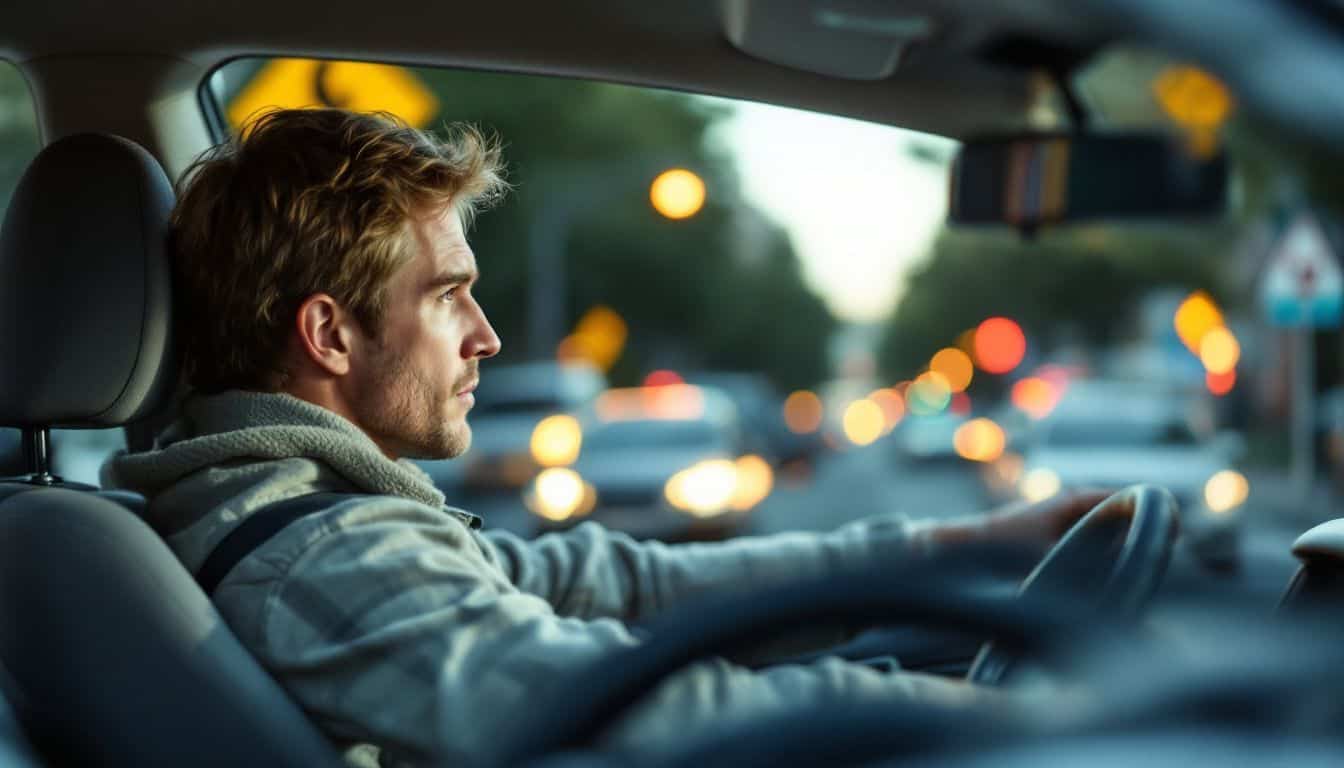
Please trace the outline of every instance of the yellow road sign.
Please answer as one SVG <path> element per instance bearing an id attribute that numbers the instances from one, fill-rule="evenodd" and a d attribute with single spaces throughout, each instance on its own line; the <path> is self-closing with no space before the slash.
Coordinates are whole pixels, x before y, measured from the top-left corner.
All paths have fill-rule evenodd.
<path id="1" fill-rule="evenodd" d="M 1177 66 L 1164 70 L 1153 83 L 1153 90 L 1159 104 L 1172 120 L 1188 128 L 1213 129 L 1224 123 L 1233 110 L 1233 101 L 1230 91 L 1215 77 L 1195 67 Z"/>
<path id="2" fill-rule="evenodd" d="M 1187 66 L 1174 66 L 1162 71 L 1152 85 L 1156 100 L 1168 117 L 1185 129 L 1190 141 L 1190 146 L 1197 157 L 1211 157 L 1217 149 L 1217 132 L 1233 112 L 1235 105 L 1232 94 L 1218 79 L 1198 68 Z"/>
<path id="3" fill-rule="evenodd" d="M 227 115 L 232 127 L 239 128 L 249 118 L 265 110 L 275 108 L 307 108 L 329 106 L 364 112 L 381 110 L 396 114 L 412 126 L 423 127 L 435 117 L 439 108 L 436 96 L 405 68 L 390 65 L 355 62 L 302 59 L 275 59 L 266 64 L 253 79 L 228 105 Z"/>

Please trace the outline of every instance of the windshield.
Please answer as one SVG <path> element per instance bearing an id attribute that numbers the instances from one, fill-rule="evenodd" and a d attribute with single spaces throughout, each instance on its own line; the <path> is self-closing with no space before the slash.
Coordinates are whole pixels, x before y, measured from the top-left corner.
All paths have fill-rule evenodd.
<path id="1" fill-rule="evenodd" d="M 1058 489 L 1049 476 L 1024 477 L 1024 455 L 1034 445 L 1160 449 L 1220 433 L 1251 515 L 1259 488 L 1281 488 L 1292 471 L 1325 489 L 1344 445 L 1344 426 L 1329 408 L 1312 410 L 1316 431 L 1292 438 L 1299 403 L 1340 387 L 1340 345 L 1332 319 L 1305 333 L 1265 307 L 1266 266 L 1291 232 L 1317 250 L 1334 250 L 1340 173 L 1316 163 L 1282 133 L 1244 114 L 1230 88 L 1192 62 L 1149 49 L 1112 47 L 1082 68 L 1073 80 L 1096 131 L 1158 131 L 1198 159 L 1227 154 L 1233 190 L 1226 214 L 1142 223 L 1118 218 L 1034 228 L 948 226 L 949 184 L 961 144 L 950 138 L 764 104 L 578 80 L 303 59 L 240 59 L 219 70 L 207 85 L 232 131 L 269 104 L 319 103 L 333 93 L 352 109 L 389 109 L 414 126 L 437 132 L 453 121 L 470 121 L 502 141 L 513 193 L 477 218 L 468 235 L 482 272 L 475 293 L 504 344 L 499 358 L 483 362 L 473 425 L 480 446 L 510 441 L 508 471 L 491 475 L 471 454 L 431 473 L 455 505 L 486 510 L 491 522 L 531 536 L 541 524 L 522 502 L 537 472 L 598 453 L 618 471 L 637 445 L 694 446 L 716 441 L 708 424 L 635 422 L 595 426 L 551 420 L 557 412 L 580 413 L 531 379 L 512 380 L 512 366 L 579 362 L 599 373 L 601 386 L 652 390 L 681 382 L 722 383 L 740 423 L 735 455 L 756 457 L 777 481 L 744 519 L 755 532 L 832 527 L 845 519 L 908 509 L 964 514 Z M 1070 120 L 1057 91 L 1044 81 L 1025 94 L 1022 113 L 992 129 L 1067 131 Z M 533 432 L 491 424 L 498 413 L 531 413 Z M 1200 417 L 1197 430 L 1154 416 L 1172 410 Z M 1130 398 L 1154 399 L 1162 407 L 1124 410 Z M 1045 427 L 1058 409 L 1079 419 Z M 1109 178 L 1084 179 L 1087 187 L 1103 191 Z"/>

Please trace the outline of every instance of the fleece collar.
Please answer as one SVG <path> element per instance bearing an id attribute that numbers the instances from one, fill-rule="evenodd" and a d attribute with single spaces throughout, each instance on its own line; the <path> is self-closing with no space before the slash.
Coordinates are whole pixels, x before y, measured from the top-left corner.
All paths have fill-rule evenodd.
<path id="1" fill-rule="evenodd" d="M 116 457 L 109 465 L 111 483 L 151 497 L 191 473 L 220 463 L 247 459 L 260 460 L 302 457 L 320 461 L 364 492 L 405 497 L 440 508 L 445 498 L 423 471 L 407 460 L 390 461 L 367 435 L 348 420 L 328 410 L 286 394 L 235 390 L 209 396 L 192 396 L 183 404 L 182 417 L 160 436 L 161 449 Z"/>

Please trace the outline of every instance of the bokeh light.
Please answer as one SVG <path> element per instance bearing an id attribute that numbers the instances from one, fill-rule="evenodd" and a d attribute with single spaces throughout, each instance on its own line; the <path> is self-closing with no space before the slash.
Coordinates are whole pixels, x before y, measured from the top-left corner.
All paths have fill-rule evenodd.
<path id="1" fill-rule="evenodd" d="M 734 462 L 736 473 L 736 486 L 730 505 L 735 511 L 746 511 L 752 509 L 769 495 L 773 488 L 774 474 L 770 464 L 759 455 L 750 454 L 741 457 Z"/>
<path id="2" fill-rule="evenodd" d="M 1234 369 L 1222 374 L 1210 372 L 1206 372 L 1206 385 L 1211 394 L 1218 396 L 1223 396 L 1231 392 L 1236 383 L 1236 373 Z"/>
<path id="3" fill-rule="evenodd" d="M 599 305 L 588 309 L 577 323 L 574 331 L 561 342 L 557 350 L 557 358 L 561 361 L 586 361 L 605 372 L 610 370 L 622 353 L 628 336 L 628 329 L 624 320 L 610 307 Z"/>
<path id="4" fill-rule="evenodd" d="M 852 443 L 859 446 L 866 446 L 877 440 L 883 434 L 884 418 L 881 406 L 866 398 L 851 402 L 845 409 L 842 420 L 842 425 L 846 438 Z"/>
<path id="5" fill-rule="evenodd" d="M 584 482 L 579 474 L 570 469 L 562 468 L 550 468 L 539 474 L 534 482 L 533 491 L 527 498 L 527 502 L 532 511 L 542 517 L 555 522 L 561 522 L 591 511 L 595 503 L 595 494 L 591 486 Z"/>
<path id="6" fill-rule="evenodd" d="M 734 463 L 725 459 L 715 459 L 700 462 L 676 474 L 665 484 L 664 495 L 672 505 L 697 517 L 713 517 L 726 512 L 737 490 L 737 473 Z"/>
<path id="7" fill-rule="evenodd" d="M 784 400 L 783 413 L 786 425 L 791 431 L 797 434 L 808 434 L 816 432 L 821 426 L 824 414 L 822 401 L 815 393 L 805 390 L 800 390 L 792 393 Z"/>
<path id="8" fill-rule="evenodd" d="M 932 358 L 929 364 L 929 369 L 944 376 L 952 392 L 964 392 L 972 381 L 974 370 L 974 365 L 970 357 L 958 348 L 948 347 L 937 352 Z"/>
<path id="9" fill-rule="evenodd" d="M 643 384 L 644 387 L 653 387 L 668 386 L 684 384 L 684 379 L 678 374 L 669 370 L 655 370 L 646 375 Z"/>
<path id="10" fill-rule="evenodd" d="M 976 330 L 974 342 L 975 362 L 982 370 L 994 374 L 1002 374 L 1010 372 L 1020 364 L 1025 356 L 1026 346 L 1025 336 L 1020 326 L 1012 320 L 1004 317 L 994 317 L 986 320 L 980 324 Z"/>
<path id="11" fill-rule="evenodd" d="M 954 346 L 969 357 L 973 357 L 975 353 L 974 347 L 976 330 L 975 328 L 970 328 L 959 334 L 955 341 Z"/>
<path id="12" fill-rule="evenodd" d="M 906 392 L 906 404 L 910 413 L 916 415 L 932 415 L 941 413 L 948 408 L 952 394 L 951 389 L 945 377 L 936 372 L 929 371 L 922 374 L 910 385 Z"/>
<path id="13" fill-rule="evenodd" d="M 1010 397 L 1013 405 L 1035 420 L 1043 419 L 1056 407 L 1060 397 L 1060 391 L 1053 383 L 1041 377 L 1028 377 L 1016 382 L 1012 388 Z"/>
<path id="14" fill-rule="evenodd" d="M 1243 504 L 1249 495 L 1249 481 L 1241 474 L 1231 469 L 1221 471 L 1213 475 L 1206 483 L 1204 489 L 1204 495 L 1207 506 L 1212 512 L 1219 513 L 1227 512 Z"/>
<path id="15" fill-rule="evenodd" d="M 869 394 L 868 399 L 877 404 L 882 411 L 884 420 L 883 429 L 883 434 L 889 433 L 898 425 L 905 415 L 906 410 L 904 398 L 894 390 L 889 388 L 881 388 Z"/>
<path id="16" fill-rule="evenodd" d="M 1050 383 L 1056 390 L 1057 394 L 1061 396 L 1065 393 L 1072 378 L 1085 375 L 1085 369 L 1077 366 L 1071 366 L 1056 364 L 1045 364 L 1036 369 L 1034 375 Z"/>
<path id="17" fill-rule="evenodd" d="M 556 467 L 572 464 L 579 456 L 582 443 L 582 429 L 577 419 L 570 415 L 558 414 L 543 418 L 533 430 L 530 441 L 530 450 L 537 463 L 545 467 Z"/>
<path id="18" fill-rule="evenodd" d="M 1059 492 L 1061 485 L 1060 477 L 1050 468 L 1038 467 L 1027 472 L 1020 481 L 1021 494 L 1026 500 L 1035 502 L 1050 498 Z"/>
<path id="19" fill-rule="evenodd" d="M 979 462 L 993 462 L 1002 456 L 1006 445 L 1005 434 L 998 424 L 987 418 L 975 418 L 959 426 L 954 436 L 954 446 L 958 455 L 967 460 Z"/>
<path id="20" fill-rule="evenodd" d="M 1176 311 L 1173 322 L 1178 336 L 1183 344 L 1194 354 L 1199 355 L 1201 342 L 1210 331 L 1223 325 L 1223 315 L 1208 294 L 1202 291 L 1195 291 L 1185 298 Z"/>
<path id="21" fill-rule="evenodd" d="M 1208 331 L 1202 339 L 1199 345 L 1199 357 L 1208 372 L 1215 374 L 1225 374 L 1234 369 L 1240 357 L 1240 346 L 1234 335 L 1225 327 L 1219 326 Z"/>
<path id="22" fill-rule="evenodd" d="M 662 172 L 650 185 L 650 200 L 654 208 L 662 215 L 671 219 L 684 219 L 694 215 L 703 207 L 706 197 L 706 187 L 704 181 L 697 175 L 689 170 L 677 168 Z"/>
<path id="23" fill-rule="evenodd" d="M 964 392 L 957 392 L 952 395 L 949 407 L 950 412 L 957 415 L 969 415 L 972 410 L 972 403 L 968 394 Z"/>

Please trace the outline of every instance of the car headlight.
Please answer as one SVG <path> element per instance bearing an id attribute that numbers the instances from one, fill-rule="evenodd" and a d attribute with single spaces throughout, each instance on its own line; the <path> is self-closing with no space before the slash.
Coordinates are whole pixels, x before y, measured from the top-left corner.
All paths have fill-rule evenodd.
<path id="1" fill-rule="evenodd" d="M 558 413 L 540 421 L 533 430 L 530 440 L 530 449 L 532 457 L 539 465 L 547 467 L 559 467 L 568 465 L 576 461 L 581 451 L 582 439 L 582 429 L 578 420 L 572 416 Z"/>
<path id="2" fill-rule="evenodd" d="M 739 458 L 734 462 L 735 472 L 735 487 L 731 505 L 734 510 L 742 512 L 749 511 L 770 495 L 774 484 L 774 473 L 769 463 L 760 456 L 750 454 Z"/>
<path id="3" fill-rule="evenodd" d="M 561 522 L 586 514 L 592 510 L 596 502 L 596 491 L 575 471 L 562 468 L 550 468 L 540 473 L 534 480 L 529 491 L 524 497 L 525 503 L 532 512 L 550 521 Z"/>
<path id="4" fill-rule="evenodd" d="M 664 490 L 665 496 L 671 505 L 694 516 L 704 518 L 720 515 L 727 510 L 735 495 L 738 483 L 737 470 L 733 462 L 721 459 L 703 461 L 677 473 L 666 482 Z"/>
<path id="5" fill-rule="evenodd" d="M 1037 467 L 1026 472 L 1019 482 L 1019 489 L 1023 498 L 1031 502 L 1039 501 L 1049 498 L 1058 493 L 1061 487 L 1061 481 L 1057 473 L 1047 467 Z"/>
<path id="6" fill-rule="evenodd" d="M 1249 484 L 1245 476 L 1234 470 L 1226 469 L 1212 475 L 1204 485 L 1204 498 L 1206 506 L 1211 512 L 1218 513 L 1228 512 L 1243 504 L 1249 495 Z"/>

